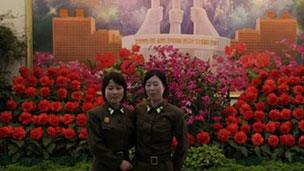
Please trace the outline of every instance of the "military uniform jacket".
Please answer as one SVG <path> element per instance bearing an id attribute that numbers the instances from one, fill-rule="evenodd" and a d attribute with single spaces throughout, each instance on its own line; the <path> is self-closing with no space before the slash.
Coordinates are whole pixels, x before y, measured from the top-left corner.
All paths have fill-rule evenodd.
<path id="1" fill-rule="evenodd" d="M 184 118 L 184 114 L 182 110 L 171 104 L 165 102 L 158 106 L 154 108 L 150 107 L 149 102 L 143 102 L 137 106 L 135 110 L 136 120 L 136 150 L 134 166 L 133 170 L 138 171 L 144 171 L 142 170 L 151 171 L 177 171 L 181 170 L 184 160 L 186 156 L 186 151 L 188 146 L 186 124 Z M 172 138 L 175 136 L 178 142 L 177 148 L 172 157 L 172 150 L 171 146 L 172 144 Z M 157 165 L 151 165 L 149 158 L 151 159 L 151 156 L 159 156 L 158 163 Z M 163 157 L 161 156 L 169 156 L 169 158 Z"/>
<path id="2" fill-rule="evenodd" d="M 87 112 L 88 120 L 87 119 L 88 140 L 89 146 L 94 158 L 92 166 L 91 171 L 115 171 L 120 170 L 120 165 L 123 160 L 128 160 L 128 149 L 131 148 L 134 143 L 134 126 L 133 113 L 125 108 L 115 109 L 111 107 L 107 102 L 102 107 L 98 107 L 91 110 Z M 124 155 L 120 154 L 124 151 Z"/>

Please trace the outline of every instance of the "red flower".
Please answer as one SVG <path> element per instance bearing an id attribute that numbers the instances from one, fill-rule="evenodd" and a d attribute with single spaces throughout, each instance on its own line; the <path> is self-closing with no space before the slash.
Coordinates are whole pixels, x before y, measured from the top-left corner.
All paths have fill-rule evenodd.
<path id="1" fill-rule="evenodd" d="M 12 88 L 14 92 L 19 93 L 24 93 L 26 88 L 25 87 L 23 84 L 17 84 L 13 85 L 13 88 Z"/>
<path id="2" fill-rule="evenodd" d="M 58 97 L 62 100 L 66 98 L 67 97 L 67 93 L 68 93 L 66 89 L 64 88 L 59 88 L 57 91 L 57 93 Z"/>
<path id="3" fill-rule="evenodd" d="M 41 68 L 39 67 L 34 67 L 33 75 L 37 77 L 38 78 L 40 78 L 42 76 L 43 72 Z"/>
<path id="4" fill-rule="evenodd" d="M 60 75 L 58 77 L 62 76 L 67 77 L 67 76 L 70 72 L 70 71 L 67 67 L 63 66 L 62 65 L 59 69 L 58 74 Z"/>
<path id="5" fill-rule="evenodd" d="M 139 52 L 140 50 L 140 46 L 136 44 L 135 43 L 132 47 L 132 52 Z"/>
<path id="6" fill-rule="evenodd" d="M 281 83 L 283 84 L 279 84 L 278 89 L 281 93 L 286 92 L 290 91 L 289 90 L 289 85 L 288 87 L 287 83 Z"/>
<path id="7" fill-rule="evenodd" d="M 22 76 L 18 76 L 14 78 L 16 79 L 13 80 L 13 82 L 15 85 L 19 84 L 24 85 L 25 83 L 25 81 L 23 77 Z"/>
<path id="8" fill-rule="evenodd" d="M 40 140 L 43 134 L 43 129 L 40 127 L 36 128 L 33 128 L 30 133 L 31 140 L 32 139 L 38 141 Z"/>
<path id="9" fill-rule="evenodd" d="M 298 142 L 299 146 L 302 148 L 304 148 L 304 136 L 303 135 L 299 137 Z"/>
<path id="10" fill-rule="evenodd" d="M 64 125 L 68 126 L 74 122 L 75 117 L 73 115 L 69 114 L 64 114 L 61 118 L 61 123 L 62 121 Z"/>
<path id="11" fill-rule="evenodd" d="M 283 145 L 288 147 L 292 147 L 294 145 L 295 141 L 294 137 L 290 134 L 286 134 L 288 135 L 282 135 L 280 136 L 280 140 L 282 144 Z"/>
<path id="12" fill-rule="evenodd" d="M 258 91 L 255 87 L 251 86 L 250 86 L 246 89 L 246 93 L 244 94 L 246 94 L 246 98 L 248 101 L 252 101 L 252 102 L 256 101 L 258 95 Z"/>
<path id="13" fill-rule="evenodd" d="M 25 91 L 25 93 L 27 96 L 34 97 L 36 96 L 36 88 L 32 87 L 28 87 Z"/>
<path id="14" fill-rule="evenodd" d="M 20 67 L 19 72 L 19 73 L 25 78 L 29 77 L 30 73 L 29 69 L 27 67 L 24 66 Z"/>
<path id="15" fill-rule="evenodd" d="M 94 106 L 104 105 L 102 104 L 104 104 L 104 100 L 102 96 L 100 96 L 96 98 L 95 101 Z"/>
<path id="16" fill-rule="evenodd" d="M 48 118 L 49 118 L 47 114 L 46 113 L 42 113 L 39 115 L 34 115 L 32 119 L 32 122 L 36 125 L 46 125 L 48 122 Z"/>
<path id="17" fill-rule="evenodd" d="M 143 55 L 134 54 L 136 55 L 132 55 L 130 59 L 132 61 L 138 65 L 144 64 L 144 59 Z"/>
<path id="18" fill-rule="evenodd" d="M 60 117 L 56 115 L 52 114 L 50 114 L 49 117 L 48 121 L 49 119 L 49 124 L 52 126 L 57 127 L 58 126 L 60 121 Z"/>
<path id="19" fill-rule="evenodd" d="M 58 87 L 62 87 L 63 88 L 67 87 L 68 83 L 68 78 L 63 76 L 58 76 L 56 80 L 56 86 Z"/>
<path id="20" fill-rule="evenodd" d="M 304 120 L 300 120 L 302 121 L 298 122 L 298 127 L 303 133 L 304 131 Z"/>
<path id="21" fill-rule="evenodd" d="M 280 71 L 277 69 L 272 69 L 271 72 L 271 77 L 275 79 L 278 79 L 281 75 Z"/>
<path id="22" fill-rule="evenodd" d="M 274 121 L 278 121 L 280 118 L 280 111 L 275 109 L 273 111 L 272 109 L 269 113 L 269 118 Z"/>
<path id="23" fill-rule="evenodd" d="M 237 110 L 233 107 L 231 106 L 227 106 L 222 112 L 222 115 L 223 113 L 224 117 L 231 116 L 235 116 L 237 114 Z M 245 108 L 244 110 L 246 110 Z"/>
<path id="24" fill-rule="evenodd" d="M 32 120 L 32 114 L 31 114 L 27 112 L 22 112 L 19 116 L 18 121 L 19 119 L 19 123 L 20 122 L 24 125 L 28 125 Z"/>
<path id="25" fill-rule="evenodd" d="M 303 104 L 304 102 L 304 97 L 301 95 L 296 95 L 296 96 L 294 100 L 296 104 Z"/>
<path id="26" fill-rule="evenodd" d="M 29 76 L 27 79 L 27 81 L 28 85 L 32 87 L 36 87 L 37 81 L 37 79 L 33 76 Z"/>
<path id="27" fill-rule="evenodd" d="M 235 47 L 238 53 L 241 54 L 248 49 L 247 48 L 247 47 L 245 43 L 239 43 L 235 45 Z"/>
<path id="28" fill-rule="evenodd" d="M 11 122 L 13 117 L 11 112 L 6 111 L 1 113 L 0 114 L 0 121 L 3 123 L 7 124 Z"/>
<path id="29" fill-rule="evenodd" d="M 84 102 L 82 107 L 82 111 L 85 112 L 86 112 L 94 107 L 92 103 L 88 102 Z"/>
<path id="30" fill-rule="evenodd" d="M 78 103 L 68 101 L 65 105 L 65 107 L 64 105 L 65 111 L 70 112 L 71 112 L 71 113 L 75 111 L 75 110 L 78 106 Z"/>
<path id="31" fill-rule="evenodd" d="M 236 124 L 231 124 L 227 126 L 227 130 L 230 131 L 230 132 L 233 136 L 238 130 L 238 125 Z"/>
<path id="32" fill-rule="evenodd" d="M 72 93 L 71 96 L 72 99 L 78 101 L 80 101 L 82 97 L 82 92 L 80 91 L 76 91 Z"/>
<path id="33" fill-rule="evenodd" d="M 195 143 L 195 139 L 194 136 L 189 133 L 187 133 L 187 137 L 189 145 L 190 146 L 191 146 Z"/>
<path id="34" fill-rule="evenodd" d="M 79 134 L 79 138 L 83 140 L 87 139 L 87 129 L 85 128 L 81 128 Z"/>
<path id="35" fill-rule="evenodd" d="M 252 111 L 248 111 L 244 113 L 243 116 L 245 120 L 249 120 L 253 118 L 254 117 L 254 113 Z"/>
<path id="36" fill-rule="evenodd" d="M 243 104 L 242 105 L 240 109 L 239 109 L 241 114 L 244 114 L 249 111 L 252 111 L 251 106 L 249 104 L 245 103 Z"/>
<path id="37" fill-rule="evenodd" d="M 265 67 L 266 66 L 270 64 L 271 60 L 271 58 L 269 54 L 265 53 L 258 53 L 256 56 L 255 61 L 255 65 L 259 68 Z"/>
<path id="38" fill-rule="evenodd" d="M 75 91 L 80 90 L 80 82 L 78 80 L 74 80 L 71 82 L 72 90 Z"/>
<path id="39" fill-rule="evenodd" d="M 58 73 L 58 69 L 59 71 L 58 67 L 50 66 L 52 67 L 49 67 L 47 72 L 48 74 L 48 76 L 52 77 L 56 77 Z"/>
<path id="40" fill-rule="evenodd" d="M 295 108 L 293 112 L 294 119 L 295 117 L 298 121 L 299 120 L 303 119 L 304 115 L 304 110 L 301 108 Z"/>
<path id="41" fill-rule="evenodd" d="M 260 133 L 263 132 L 264 128 L 265 130 L 265 125 L 260 121 L 256 121 L 258 122 L 254 122 L 252 126 L 253 127 L 253 131 L 256 133 Z"/>
<path id="42" fill-rule="evenodd" d="M 57 101 L 58 102 L 53 102 L 51 105 L 51 110 L 54 112 L 59 112 L 62 108 L 61 102 Z"/>
<path id="43" fill-rule="evenodd" d="M 273 148 L 277 147 L 279 142 L 279 138 L 275 135 L 270 135 L 268 138 L 268 142 L 269 146 Z"/>
<path id="44" fill-rule="evenodd" d="M 291 116 L 291 110 L 287 109 L 283 109 L 280 113 L 281 120 L 282 119 L 287 121 L 288 120 L 290 120 Z"/>
<path id="45" fill-rule="evenodd" d="M 276 123 L 271 121 L 267 123 L 266 126 L 266 131 L 270 133 L 274 133 L 276 129 Z"/>
<path id="46" fill-rule="evenodd" d="M 120 56 L 122 60 L 128 60 L 130 55 L 131 55 L 131 53 L 128 49 L 124 48 L 121 48 L 119 52 L 119 56 Z"/>
<path id="47" fill-rule="evenodd" d="M 74 138 L 76 134 L 75 130 L 71 128 L 66 128 L 68 129 L 63 129 L 63 134 L 66 139 L 70 139 Z"/>
<path id="48" fill-rule="evenodd" d="M 26 101 L 22 103 L 22 110 L 25 112 L 30 112 L 34 110 L 35 108 L 35 106 L 33 102 L 31 101 Z"/>
<path id="49" fill-rule="evenodd" d="M 257 103 L 256 104 L 256 110 L 264 111 L 265 105 L 265 103 L 263 102 L 259 102 Z"/>
<path id="50" fill-rule="evenodd" d="M 213 124 L 213 128 L 216 132 L 219 131 L 222 127 L 223 129 L 223 125 L 220 123 L 215 123 Z"/>
<path id="51" fill-rule="evenodd" d="M 79 127 L 85 127 L 86 125 L 87 120 L 86 115 L 87 114 L 81 113 L 77 115 L 76 118 L 76 125 Z"/>
<path id="52" fill-rule="evenodd" d="M 284 93 L 280 95 L 278 99 L 278 103 L 282 105 L 287 105 L 291 102 L 290 101 L 288 94 Z"/>
<path id="53" fill-rule="evenodd" d="M 267 98 L 267 103 L 271 105 L 276 105 L 278 101 L 278 97 L 273 93 L 272 93 L 268 95 Z"/>
<path id="54" fill-rule="evenodd" d="M 47 135 L 51 138 L 56 138 L 57 136 L 57 130 L 53 127 L 48 127 L 47 130 Z"/>
<path id="55" fill-rule="evenodd" d="M 50 95 L 50 91 L 49 87 L 42 87 L 40 90 L 40 96 L 43 97 L 48 97 Z"/>
<path id="56" fill-rule="evenodd" d="M 208 132 L 202 131 L 204 132 L 199 132 L 196 136 L 197 142 L 200 144 L 209 144 L 210 142 L 210 137 Z"/>
<path id="57" fill-rule="evenodd" d="M 137 63 L 130 60 L 126 60 L 121 64 L 120 68 L 122 72 L 128 75 L 130 75 L 134 73 L 137 65 Z"/>
<path id="58" fill-rule="evenodd" d="M 44 76 L 42 77 L 41 77 L 39 81 L 40 81 L 41 86 L 46 87 L 50 86 L 52 84 L 52 80 L 50 80 L 48 76 Z"/>
<path id="59" fill-rule="evenodd" d="M 23 127 L 17 127 L 13 128 L 12 134 L 12 138 L 15 140 L 23 140 L 25 138 L 26 134 L 26 133 Z"/>
<path id="60" fill-rule="evenodd" d="M 280 77 L 278 80 L 278 84 L 281 85 L 282 84 L 286 84 L 289 90 L 289 88 L 287 84 L 289 80 L 289 78 L 287 77 Z"/>
<path id="61" fill-rule="evenodd" d="M 264 142 L 264 139 L 260 133 L 256 133 L 252 136 L 251 140 L 253 145 L 257 146 L 261 146 Z"/>
<path id="62" fill-rule="evenodd" d="M 6 104 L 6 105 L 9 110 L 13 110 L 16 109 L 17 105 L 16 101 L 12 99 L 11 99 L 7 101 Z"/>
<path id="63" fill-rule="evenodd" d="M 218 133 L 217 138 L 220 142 L 227 142 L 229 140 L 230 136 L 231 133 L 229 133 L 231 132 L 225 129 L 220 129 Z"/>
<path id="64" fill-rule="evenodd" d="M 294 85 L 301 83 L 300 82 L 300 78 L 298 77 L 293 76 L 289 77 L 289 84 Z"/>
<path id="65" fill-rule="evenodd" d="M 247 135 L 242 131 L 237 132 L 234 136 L 234 141 L 238 144 L 245 144 L 247 140 Z"/>
<path id="66" fill-rule="evenodd" d="M 242 125 L 240 129 L 242 131 L 247 134 L 249 134 L 251 128 L 250 125 L 244 124 L 246 125 Z"/>
<path id="67" fill-rule="evenodd" d="M 47 112 L 50 108 L 51 105 L 49 101 L 47 100 L 41 100 L 38 105 L 38 109 L 42 112 Z"/>
<path id="68" fill-rule="evenodd" d="M 293 92 L 296 94 L 302 94 L 303 90 L 304 91 L 302 86 L 297 85 L 293 87 Z"/>
<path id="69" fill-rule="evenodd" d="M 70 72 L 68 76 L 69 79 L 72 80 L 79 80 L 80 78 L 80 73 L 75 71 L 71 72 Z"/>
<path id="70" fill-rule="evenodd" d="M 102 70 L 109 67 L 113 66 L 116 62 L 116 57 L 112 55 L 114 54 L 111 53 L 106 53 L 103 55 L 98 54 L 95 56 L 96 60 L 96 67 L 98 70 Z"/>
<path id="71" fill-rule="evenodd" d="M 13 128 L 9 126 L 4 126 L 6 127 L 0 127 L 0 139 L 2 139 L 10 137 L 13 130 Z"/>
<path id="72" fill-rule="evenodd" d="M 254 113 L 255 117 L 255 120 L 259 121 L 263 121 L 265 119 L 265 115 L 263 111 L 255 111 L 255 115 Z"/>
<path id="73" fill-rule="evenodd" d="M 293 126 L 291 122 L 289 121 L 285 121 L 287 122 L 282 123 L 280 127 L 280 131 L 282 134 L 286 134 L 290 132 Z"/>

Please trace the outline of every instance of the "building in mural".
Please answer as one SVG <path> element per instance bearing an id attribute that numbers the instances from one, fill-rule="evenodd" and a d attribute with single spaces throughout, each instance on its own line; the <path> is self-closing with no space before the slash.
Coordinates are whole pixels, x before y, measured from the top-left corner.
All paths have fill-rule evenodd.
<path id="1" fill-rule="evenodd" d="M 165 45 L 172 45 L 182 51 L 205 60 L 210 60 L 213 55 L 218 54 L 220 55 L 224 53 L 225 46 L 230 44 L 230 39 L 228 38 L 220 37 L 218 33 L 210 21 L 204 8 L 203 7 L 203 0 L 194 0 L 191 8 L 191 12 L 190 17 L 193 24 L 193 34 L 181 34 L 181 23 L 183 22 L 183 18 L 184 12 L 181 8 L 180 0 L 171 0 L 171 8 L 169 12 L 169 19 L 170 29 L 169 33 L 160 33 L 160 25 L 163 19 L 163 8 L 160 4 L 160 0 L 151 0 L 151 8 L 147 12 L 145 19 L 143 23 L 136 34 L 123 37 L 122 42 L 122 46 L 126 48 L 131 48 L 132 44 L 137 44 L 141 46 L 141 53 L 147 58 L 151 52 L 149 50 L 152 46 Z"/>
<path id="2" fill-rule="evenodd" d="M 286 50 L 286 45 L 278 43 L 282 40 L 287 40 L 292 42 L 296 42 L 297 27 L 297 23 L 296 19 L 290 17 L 288 12 L 284 12 L 282 16 L 278 17 L 273 11 L 269 11 L 265 18 L 258 18 L 256 21 L 256 28 L 254 29 L 246 28 L 236 31 L 235 36 L 235 40 L 232 40 L 231 44 L 233 45 L 241 42 L 247 44 L 247 49 L 246 53 L 257 51 L 262 51 L 267 50 L 275 52 L 280 55 L 282 55 L 286 52 L 291 52 Z"/>
<path id="3" fill-rule="evenodd" d="M 101 54 L 107 52 L 111 52 L 116 56 L 121 46 L 121 36 L 119 30 L 96 30 L 95 19 L 91 17 L 85 17 L 84 9 L 75 9 L 75 16 L 70 16 L 68 9 L 63 8 L 59 10 L 59 16 L 53 18 L 52 22 L 53 32 L 53 53 L 56 60 L 65 61 L 71 61 L 75 60 L 84 61 L 88 59 L 94 59 L 96 54 Z"/>

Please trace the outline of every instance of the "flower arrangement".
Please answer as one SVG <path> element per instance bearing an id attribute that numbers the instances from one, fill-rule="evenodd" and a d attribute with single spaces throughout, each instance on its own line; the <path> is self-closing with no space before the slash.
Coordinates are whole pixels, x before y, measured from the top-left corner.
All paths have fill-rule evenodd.
<path id="1" fill-rule="evenodd" d="M 68 154 L 75 157 L 79 155 L 83 152 L 88 152 L 87 142 L 86 119 L 86 111 L 94 107 L 103 103 L 102 97 L 95 94 L 100 90 L 99 85 L 94 83 L 84 83 L 83 78 L 79 72 L 65 66 L 50 66 L 49 68 L 43 69 L 39 67 L 35 67 L 32 74 L 26 67 L 20 67 L 20 75 L 14 79 L 12 87 L 12 97 L 6 101 L 7 110 L 0 112 L 0 135 L 1 145 L 3 142 L 6 146 L 4 149 L 14 162 L 21 156 L 42 156 L 47 159 L 50 155 L 55 155 Z"/>
<path id="2" fill-rule="evenodd" d="M 292 161 L 294 157 L 304 152 L 304 138 L 303 134 L 304 130 L 304 111 L 302 105 L 304 104 L 303 91 L 303 84 L 304 68 L 302 65 L 297 67 L 287 66 L 282 66 L 278 69 L 273 69 L 269 72 L 261 72 L 247 89 L 241 95 L 240 99 L 232 106 L 228 106 L 222 113 L 223 118 L 217 123 L 219 125 L 217 132 L 217 141 L 222 144 L 225 148 L 227 155 L 235 155 L 238 150 L 245 156 L 247 156 L 255 154 L 260 157 L 262 156 L 274 159 L 280 158 L 284 158 Z"/>

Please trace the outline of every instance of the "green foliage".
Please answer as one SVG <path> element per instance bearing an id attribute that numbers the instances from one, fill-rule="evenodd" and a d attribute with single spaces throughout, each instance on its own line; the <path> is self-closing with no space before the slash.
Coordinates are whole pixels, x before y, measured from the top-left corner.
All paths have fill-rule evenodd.
<path id="1" fill-rule="evenodd" d="M 231 162 L 230 160 L 225 157 L 221 149 L 220 149 L 216 146 L 205 145 L 197 147 L 192 147 L 188 150 L 187 157 L 184 164 L 185 167 L 192 170 L 200 170 L 207 169 L 213 167 L 217 167 L 222 166 L 227 163 Z"/>

